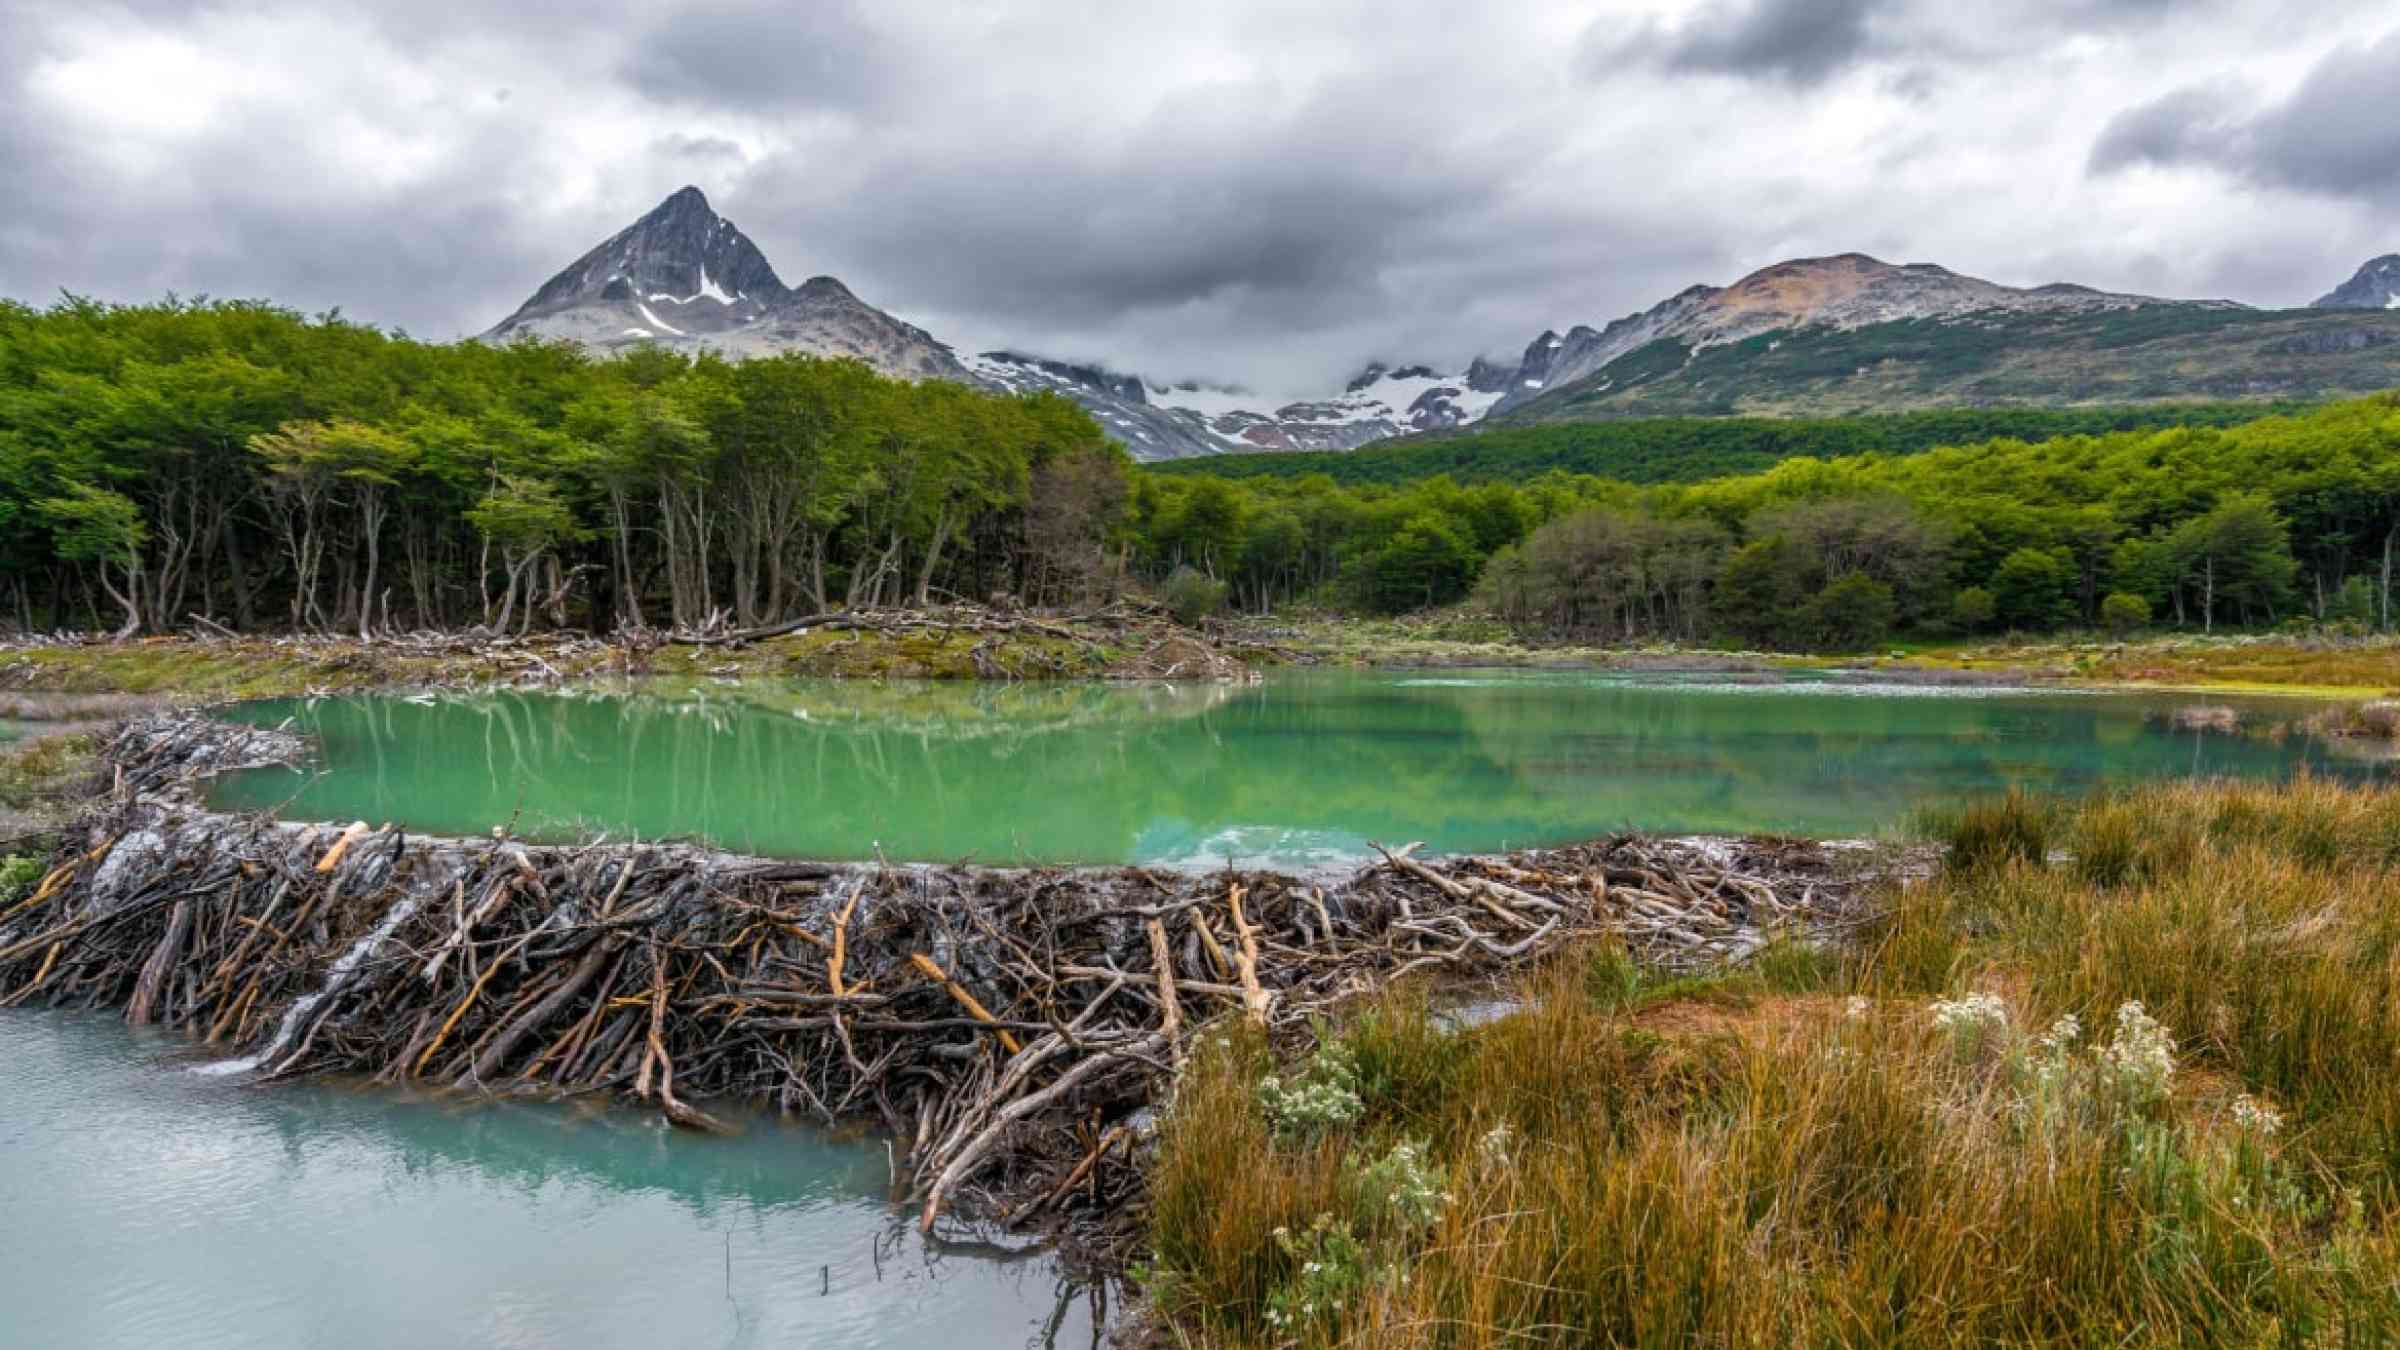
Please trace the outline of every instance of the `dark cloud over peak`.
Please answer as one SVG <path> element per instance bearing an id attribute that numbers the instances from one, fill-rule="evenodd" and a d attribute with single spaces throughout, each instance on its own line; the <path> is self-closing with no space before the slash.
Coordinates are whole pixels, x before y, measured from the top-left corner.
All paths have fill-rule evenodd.
<path id="1" fill-rule="evenodd" d="M 665 14 L 635 29 L 636 36 L 620 68 L 627 81 L 641 93 L 668 102 L 759 108 L 798 108 L 868 111 L 904 84 L 896 78 L 906 61 L 902 49 L 849 0 L 814 0 L 774 7 L 717 1 L 699 7 Z"/>

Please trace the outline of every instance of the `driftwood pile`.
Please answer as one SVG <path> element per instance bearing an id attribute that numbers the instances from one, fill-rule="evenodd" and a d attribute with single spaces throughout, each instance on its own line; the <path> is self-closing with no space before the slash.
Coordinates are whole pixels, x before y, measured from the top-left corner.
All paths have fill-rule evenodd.
<path id="1" fill-rule="evenodd" d="M 291 753 L 274 735 L 193 719 L 160 718 L 126 727 L 108 750 L 121 788 L 68 833 L 39 888 L 0 913 L 0 1003 L 122 1007 L 131 1022 L 182 1029 L 224 1057 L 216 1067 L 269 1078 L 329 1071 L 485 1093 L 608 1094 L 650 1104 L 680 1125 L 714 1130 L 711 1101 L 758 1101 L 829 1123 L 878 1124 L 894 1144 L 894 1179 L 929 1227 L 944 1210 L 1066 1231 L 1086 1255 L 1121 1253 L 1141 1215 L 1140 1152 L 1161 1093 L 1204 1023 L 1247 1017 L 1294 1041 L 1337 1004 L 1415 971 L 1467 978 L 1503 974 L 1575 940 L 1612 932 L 1652 962 L 1689 966 L 1743 956 L 1776 931 L 1838 923 L 1858 884 L 1812 845 L 1620 840 L 1558 850 L 1421 862 L 1404 849 L 1330 885 L 1273 873 L 1184 874 L 1135 868 L 1031 870 L 796 863 L 747 858 L 686 846 L 423 838 L 366 824 L 299 826 L 200 810 L 180 787 L 192 772 Z"/>

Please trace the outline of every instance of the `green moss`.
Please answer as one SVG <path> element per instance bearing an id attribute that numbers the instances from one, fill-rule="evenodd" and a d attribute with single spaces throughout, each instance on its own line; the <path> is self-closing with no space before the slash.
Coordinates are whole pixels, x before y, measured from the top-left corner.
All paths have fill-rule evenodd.
<path id="1" fill-rule="evenodd" d="M 97 740 L 90 735 L 61 735 L 44 737 L 0 750 L 0 807 L 13 811 L 30 810 L 65 797 L 91 778 L 96 770 Z"/>

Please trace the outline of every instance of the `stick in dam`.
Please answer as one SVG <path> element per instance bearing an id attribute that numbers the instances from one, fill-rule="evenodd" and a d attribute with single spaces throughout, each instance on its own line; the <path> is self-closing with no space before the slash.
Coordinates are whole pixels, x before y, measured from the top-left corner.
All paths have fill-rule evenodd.
<path id="1" fill-rule="evenodd" d="M 1248 1018 L 1288 1046 L 1344 1001 L 1414 970 L 1470 979 L 1505 974 L 1575 941 L 1610 936 L 1652 963 L 1684 967 L 1741 959 L 1779 930 L 1804 934 L 1845 920 L 1863 879 L 1822 849 L 1785 843 L 1691 845 L 1627 838 L 1498 858 L 1411 859 L 1402 848 L 1332 886 L 1269 872 L 1202 875 L 1133 868 L 1020 869 L 773 862 L 687 845 L 428 838 L 358 825 L 340 831 L 206 811 L 190 795 L 192 774 L 292 749 L 236 743 L 253 730 L 171 716 L 127 725 L 106 750 L 126 785 L 68 829 L 41 901 L 0 918 L 0 1003 L 124 1007 L 128 1016 L 234 1047 L 229 1067 L 277 1077 L 336 1072 L 485 1093 L 603 1094 L 648 1104 L 681 1126 L 721 1128 L 697 1101 L 752 1101 L 831 1123 L 878 1123 L 902 1149 L 894 1176 L 927 1225 L 952 1208 L 978 1215 L 1046 1216 L 1098 1259 L 1124 1251 L 1140 1225 L 1147 1116 L 1206 1026 Z"/>

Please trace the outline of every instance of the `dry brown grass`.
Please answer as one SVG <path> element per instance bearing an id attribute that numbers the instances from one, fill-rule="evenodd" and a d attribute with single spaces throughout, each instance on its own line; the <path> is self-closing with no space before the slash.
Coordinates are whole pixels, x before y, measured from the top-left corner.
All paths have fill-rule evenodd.
<path id="1" fill-rule="evenodd" d="M 2165 786 L 2068 807 L 2021 798 L 1952 815 L 1970 844 L 1940 876 L 1889 896 L 1891 916 L 1837 960 L 1771 953 L 1760 969 L 1713 981 L 1655 982 L 1607 951 L 1543 971 L 1519 1016 L 1453 1033 L 1407 992 L 1380 998 L 1328 1037 L 1350 1049 L 1364 1111 L 1356 1123 L 1304 1145 L 1276 1141 L 1253 1090 L 1274 1065 L 1257 1042 L 1229 1032 L 1184 1081 L 1155 1172 L 1156 1309 L 1184 1344 L 1414 1346 L 1588 1345 L 2385 1344 L 2400 1328 L 2400 796 L 2306 780 L 2284 787 Z M 1359 1211 L 1359 1169 L 1402 1139 L 1424 1140 L 1451 1199 L 1428 1228 L 1396 1232 Z M 1302 1235 L 1321 1215 L 1357 1234 L 1357 1275 L 1325 1314 L 1271 1326 L 1312 1275 L 1276 1229 Z M 2095 1052 L 2123 1004 L 2138 1001 L 2173 1035 L 2172 1091 L 2140 1095 Z M 1995 995 L 2007 1026 L 1972 1042 L 1936 1023 L 1935 999 Z M 2082 1049 L 2059 1056 L 2037 1038 L 2065 1013 L 2082 1020 Z M 2261 1129 L 2253 1105 L 2281 1114 L 2281 1130 Z"/>

